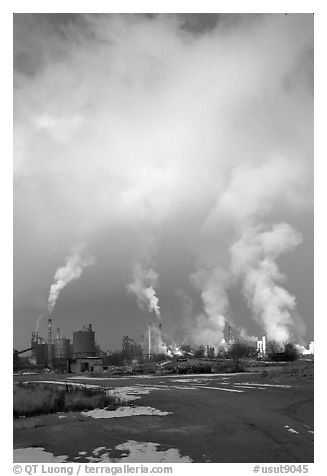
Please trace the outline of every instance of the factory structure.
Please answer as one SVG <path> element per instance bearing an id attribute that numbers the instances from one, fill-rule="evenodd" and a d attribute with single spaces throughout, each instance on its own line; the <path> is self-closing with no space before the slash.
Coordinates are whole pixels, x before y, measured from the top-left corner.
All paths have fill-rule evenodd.
<path id="1" fill-rule="evenodd" d="M 91 324 L 82 327 L 82 329 L 73 333 L 73 341 L 62 336 L 58 327 L 56 331 L 56 337 L 53 339 L 52 324 L 52 319 L 48 318 L 48 330 L 47 341 L 39 336 L 37 332 L 32 332 L 31 343 L 30 347 L 21 351 L 14 351 L 14 366 L 18 361 L 20 355 L 30 351 L 31 355 L 28 359 L 30 363 L 36 367 L 54 369 L 70 372 L 71 371 L 75 372 L 94 371 L 98 370 L 101 365 L 101 358 L 97 355 L 95 341 L 95 333 L 92 328 Z"/>
<path id="2" fill-rule="evenodd" d="M 88 372 L 102 372 L 108 370 L 108 356 L 103 353 L 97 348 L 95 340 L 95 332 L 92 327 L 92 324 L 84 325 L 79 331 L 74 331 L 72 340 L 62 336 L 58 327 L 55 338 L 53 338 L 52 319 L 48 318 L 48 325 L 47 340 L 40 336 L 37 332 L 32 332 L 31 343 L 29 347 L 20 351 L 14 350 L 14 368 L 18 369 L 22 363 L 20 357 L 30 351 L 30 355 L 24 359 L 24 363 L 40 369 L 44 368 L 51 369 L 58 371 L 79 373 Z M 127 336 L 123 336 L 121 353 L 123 357 L 122 363 L 126 365 L 136 363 L 144 359 L 150 359 L 152 350 L 158 352 L 157 346 L 153 345 L 154 340 L 154 336 L 150 335 L 148 339 L 149 349 L 146 349 L 146 355 L 143 344 L 139 345 L 132 339 Z M 148 327 L 153 331 L 153 335 L 155 335 L 154 327 Z"/>
<path id="3" fill-rule="evenodd" d="M 104 372 L 113 366 L 113 354 L 119 354 L 119 358 L 114 365 L 125 366 L 149 362 L 156 360 L 156 356 L 160 355 L 172 358 L 184 355 L 181 347 L 175 345 L 167 345 L 162 339 L 162 323 L 157 321 L 149 323 L 145 332 L 141 337 L 141 344 L 137 344 L 134 340 L 127 336 L 123 336 L 121 352 L 107 353 L 101 352 L 95 341 L 95 333 L 91 324 L 83 326 L 80 330 L 74 331 L 72 340 L 62 336 L 58 327 L 53 339 L 52 319 L 48 318 L 47 339 L 42 338 L 37 332 L 32 332 L 30 347 L 20 351 L 14 350 L 14 368 L 18 369 L 25 364 L 41 369 L 52 369 L 57 371 L 78 373 L 89 372 Z M 228 355 L 229 351 L 238 340 L 233 337 L 231 326 L 226 323 L 224 338 L 221 346 L 216 348 L 211 345 L 205 345 L 200 346 L 203 350 L 203 358 L 208 360 L 216 358 L 222 355 Z M 256 347 L 252 347 L 257 358 L 262 359 L 269 358 L 267 337 L 262 335 L 261 339 L 256 339 Z M 314 342 L 310 342 L 309 349 L 303 348 L 303 355 L 314 355 Z M 29 357 L 20 359 L 26 352 L 30 352 Z M 188 350 L 189 356 L 194 354 Z"/>

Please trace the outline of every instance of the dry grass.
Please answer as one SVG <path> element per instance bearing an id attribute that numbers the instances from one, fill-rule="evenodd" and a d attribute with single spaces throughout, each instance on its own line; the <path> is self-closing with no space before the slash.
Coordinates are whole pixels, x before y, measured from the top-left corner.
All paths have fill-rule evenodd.
<path id="1" fill-rule="evenodd" d="M 314 361 L 305 361 L 297 360 L 299 361 L 289 362 L 284 366 L 277 368 L 270 368 L 269 371 L 265 370 L 261 371 L 260 374 L 261 377 L 271 378 L 280 377 L 299 377 L 314 378 Z"/>
<path id="2" fill-rule="evenodd" d="M 14 418 L 25 416 L 25 417 L 58 412 L 79 411 L 90 410 L 96 408 L 116 408 L 118 401 L 113 397 L 107 395 L 105 389 L 73 388 L 75 387 L 58 388 L 51 385 L 43 384 L 18 384 L 14 386 L 13 403 L 13 414 Z"/>

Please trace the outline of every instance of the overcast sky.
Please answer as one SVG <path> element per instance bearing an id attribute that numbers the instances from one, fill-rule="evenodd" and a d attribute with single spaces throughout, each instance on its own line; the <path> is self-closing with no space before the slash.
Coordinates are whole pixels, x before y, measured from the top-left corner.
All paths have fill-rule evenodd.
<path id="1" fill-rule="evenodd" d="M 266 335 L 281 341 L 292 339 L 304 344 L 313 339 L 313 14 L 220 15 L 14 14 L 14 347 L 25 348 L 38 320 L 40 335 L 46 336 L 46 323 L 50 307 L 54 325 L 68 338 L 85 323 L 93 323 L 97 340 L 103 349 L 118 349 L 123 335 L 139 340 L 149 320 L 157 320 L 149 301 L 156 297 L 166 341 L 216 344 L 221 339 L 225 322 L 232 323 L 235 334 L 245 337 Z"/>

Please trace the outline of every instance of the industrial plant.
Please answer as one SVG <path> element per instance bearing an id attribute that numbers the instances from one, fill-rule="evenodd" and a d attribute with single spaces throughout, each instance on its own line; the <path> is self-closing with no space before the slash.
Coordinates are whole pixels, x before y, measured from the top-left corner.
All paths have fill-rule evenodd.
<path id="1" fill-rule="evenodd" d="M 219 348 L 205 343 L 193 349 L 186 341 L 181 345 L 173 344 L 167 345 L 162 338 L 162 323 L 149 323 L 145 332 L 141 337 L 140 345 L 127 335 L 122 338 L 121 351 L 102 351 L 96 343 L 94 331 L 91 324 L 83 325 L 81 329 L 73 332 L 72 340 L 61 335 L 60 328 L 56 329 L 55 339 L 53 338 L 52 319 L 48 318 L 48 330 L 46 340 L 35 331 L 32 332 L 30 346 L 22 350 L 14 350 L 13 361 L 14 372 L 28 368 L 40 371 L 48 371 L 82 373 L 86 372 L 97 373 L 108 372 L 125 367 L 146 373 L 149 368 L 153 370 L 163 369 L 162 365 L 174 362 L 189 361 L 194 363 L 195 359 L 213 363 L 221 359 L 228 360 L 237 346 L 242 347 L 242 354 L 259 360 L 266 359 L 281 361 L 288 358 L 282 348 L 276 347 L 276 343 L 270 343 L 264 335 L 254 343 L 241 342 L 233 336 L 231 326 L 226 324 L 224 338 Z M 314 343 L 310 342 L 308 350 L 297 345 L 297 352 L 303 355 L 314 355 Z M 156 363 L 156 366 L 148 366 L 152 363 Z"/>

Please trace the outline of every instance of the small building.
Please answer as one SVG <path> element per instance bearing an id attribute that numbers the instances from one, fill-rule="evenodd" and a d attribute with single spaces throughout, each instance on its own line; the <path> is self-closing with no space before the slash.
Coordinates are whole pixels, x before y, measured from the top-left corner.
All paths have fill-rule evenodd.
<path id="1" fill-rule="evenodd" d="M 103 370 L 102 360 L 101 357 L 79 357 L 81 358 L 76 358 L 72 360 L 70 367 L 71 371 L 75 373 L 92 372 L 102 372 Z"/>
<path id="2" fill-rule="evenodd" d="M 261 340 L 257 340 L 257 352 L 259 357 L 264 357 L 268 354 L 267 353 L 266 336 L 262 336 L 262 338 Z"/>
<path id="3" fill-rule="evenodd" d="M 312 340 L 309 344 L 309 353 L 313 355 L 314 355 L 314 343 Z"/>

